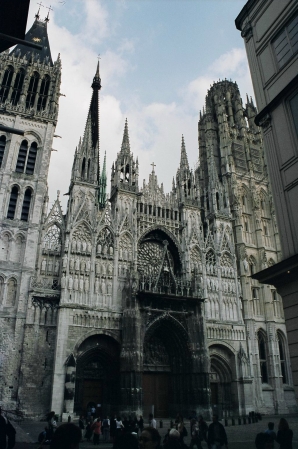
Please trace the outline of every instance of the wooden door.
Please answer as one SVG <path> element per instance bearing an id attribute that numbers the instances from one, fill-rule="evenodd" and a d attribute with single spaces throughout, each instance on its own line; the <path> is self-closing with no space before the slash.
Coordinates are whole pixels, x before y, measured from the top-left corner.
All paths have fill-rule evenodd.
<path id="1" fill-rule="evenodd" d="M 84 379 L 83 390 L 83 410 L 86 410 L 89 402 L 92 402 L 96 404 L 102 404 L 102 381 L 94 379 Z"/>
<path id="2" fill-rule="evenodd" d="M 154 404 L 154 411 L 155 417 L 168 417 L 169 388 L 169 373 L 143 373 L 143 400 L 144 408 L 148 409 Z"/>

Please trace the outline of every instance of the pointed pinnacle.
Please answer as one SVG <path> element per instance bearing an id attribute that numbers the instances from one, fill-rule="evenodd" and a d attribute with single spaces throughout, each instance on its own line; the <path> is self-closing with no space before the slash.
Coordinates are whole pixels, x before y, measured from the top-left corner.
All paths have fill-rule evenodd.
<path id="1" fill-rule="evenodd" d="M 184 137 L 182 134 L 181 151 L 180 168 L 181 169 L 187 169 L 188 171 L 189 167 L 188 160 L 185 145 Z"/>
<path id="2" fill-rule="evenodd" d="M 128 122 L 126 117 L 125 123 L 123 135 L 122 145 L 121 148 L 121 152 L 128 153 L 130 153 L 130 144 L 129 139 L 128 126 Z"/>
<path id="3" fill-rule="evenodd" d="M 94 75 L 92 86 L 90 86 L 94 89 L 96 88 L 100 90 L 101 88 L 101 80 L 99 70 L 99 61 L 98 59 L 97 66 L 95 76 Z"/>

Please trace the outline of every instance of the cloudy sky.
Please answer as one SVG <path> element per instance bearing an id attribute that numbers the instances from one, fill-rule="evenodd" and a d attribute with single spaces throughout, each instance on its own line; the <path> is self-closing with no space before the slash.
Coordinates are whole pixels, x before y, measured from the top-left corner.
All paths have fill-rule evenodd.
<path id="1" fill-rule="evenodd" d="M 55 138 L 53 146 L 58 152 L 53 152 L 49 177 L 50 204 L 54 201 L 58 188 L 62 194 L 68 191 L 73 156 L 79 137 L 83 134 L 92 91 L 90 87 L 94 75 L 99 53 L 102 84 L 100 96 L 100 141 L 101 161 L 106 150 L 109 181 L 111 165 L 121 145 L 124 123 L 127 116 L 132 151 L 140 160 L 140 185 L 152 169 L 151 164 L 154 160 L 159 181 L 164 183 L 165 191 L 169 191 L 179 163 L 181 138 L 184 134 L 190 165 L 194 166 L 198 159 L 197 127 L 199 112 L 203 108 L 205 95 L 210 84 L 219 79 L 228 78 L 238 82 L 242 96 L 253 93 L 243 41 L 233 22 L 247 0 L 42 0 L 41 18 L 46 17 L 47 7 L 52 6 L 48 30 L 53 60 L 60 52 L 62 63 L 62 81 L 61 92 L 67 96 L 60 98 L 60 109 L 56 133 L 63 139 Z M 28 29 L 32 24 L 39 0 L 31 1 L 28 23 Z M 67 197 L 62 197 L 62 204 L 65 211 Z"/>

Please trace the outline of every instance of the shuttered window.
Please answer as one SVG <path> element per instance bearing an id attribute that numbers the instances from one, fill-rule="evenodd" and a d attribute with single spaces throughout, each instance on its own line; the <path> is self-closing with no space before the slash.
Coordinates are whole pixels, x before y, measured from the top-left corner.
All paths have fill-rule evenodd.
<path id="1" fill-rule="evenodd" d="M 279 67 L 282 67 L 298 50 L 298 15 L 296 15 L 288 24 L 273 42 L 273 46 L 276 56 Z"/>
<path id="2" fill-rule="evenodd" d="M 8 208 L 7 217 L 9 219 L 14 219 L 15 215 L 16 208 L 19 191 L 17 186 L 13 186 L 11 192 L 9 204 Z"/>
<path id="3" fill-rule="evenodd" d="M 30 209 L 30 205 L 32 194 L 32 192 L 30 188 L 27 188 L 25 192 L 23 203 L 21 215 L 21 220 L 24 221 L 28 221 L 29 213 Z"/>
<path id="4" fill-rule="evenodd" d="M 1 168 L 3 160 L 5 149 L 6 142 L 6 138 L 5 136 L 1 136 L 0 139 L 0 168 Z"/>
<path id="5" fill-rule="evenodd" d="M 19 151 L 16 167 L 16 172 L 23 173 L 24 171 L 27 156 L 28 146 L 28 142 L 24 140 L 25 141 L 22 141 Z"/>

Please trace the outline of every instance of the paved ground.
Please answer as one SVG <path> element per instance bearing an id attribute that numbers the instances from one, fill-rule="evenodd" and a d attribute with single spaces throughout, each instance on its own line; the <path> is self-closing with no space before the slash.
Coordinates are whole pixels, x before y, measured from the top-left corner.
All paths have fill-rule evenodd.
<path id="1" fill-rule="evenodd" d="M 226 427 L 229 444 L 229 449 L 255 449 L 254 441 L 256 434 L 266 429 L 268 421 L 271 421 L 275 423 L 276 428 L 280 419 L 276 415 L 263 417 L 263 420 L 253 424 L 230 426 Z M 15 449 L 37 449 L 37 444 L 36 443 L 38 434 L 44 427 L 46 423 L 42 422 L 25 421 L 19 425 L 15 425 L 17 432 L 16 444 Z M 298 415 L 292 415 L 286 417 L 289 423 L 290 427 L 294 431 L 293 449 L 298 449 Z M 164 425 L 163 429 L 158 429 L 163 437 L 170 425 L 169 421 L 164 421 Z M 83 441 L 80 446 L 83 449 L 90 449 L 95 447 L 91 444 Z M 106 448 L 112 449 L 112 444 L 101 443 L 100 446 L 102 449 Z M 186 444 L 190 443 L 190 437 L 188 436 L 185 440 Z M 206 443 L 202 443 L 203 449 L 207 449 Z M 189 423 L 187 428 L 189 434 Z M 278 445 L 276 443 L 275 447 L 277 449 Z"/>

